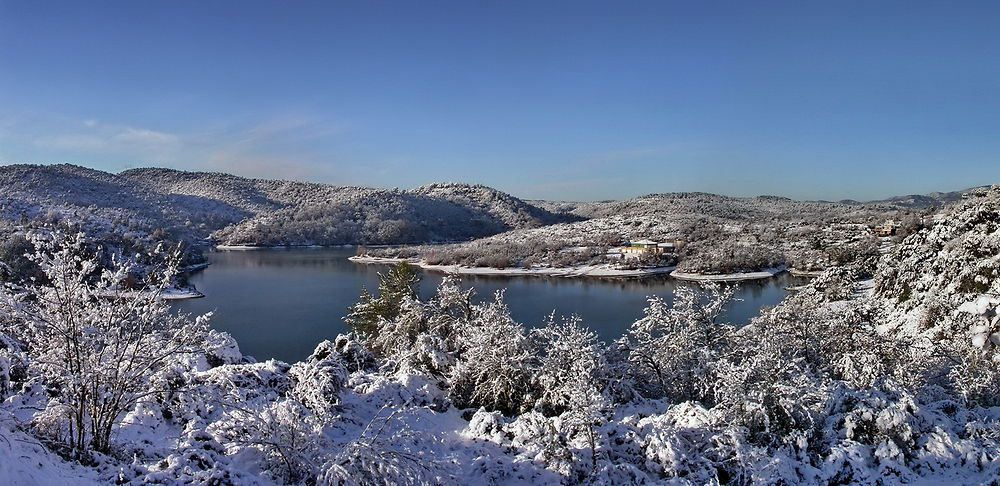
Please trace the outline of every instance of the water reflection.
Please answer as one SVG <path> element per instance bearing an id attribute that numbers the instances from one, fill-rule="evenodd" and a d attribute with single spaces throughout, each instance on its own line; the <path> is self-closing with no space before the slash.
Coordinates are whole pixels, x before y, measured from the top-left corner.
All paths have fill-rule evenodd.
<path id="1" fill-rule="evenodd" d="M 194 313 L 216 310 L 212 320 L 213 327 L 232 333 L 239 341 L 244 352 L 263 360 L 271 357 L 292 362 L 306 357 L 320 340 L 332 338 L 348 330 L 341 320 L 348 306 L 356 301 L 362 287 L 377 288 L 377 272 L 386 270 L 384 266 L 355 264 L 347 260 L 355 250 L 338 248 L 214 252 L 208 255 L 212 264 L 207 270 L 192 277 L 192 282 L 208 297 L 177 303 L 180 309 Z M 553 310 L 558 315 L 577 314 L 606 341 L 617 339 L 642 313 L 648 296 L 657 295 L 670 299 L 677 285 L 693 285 L 664 277 L 624 280 L 573 279 L 529 277 L 465 276 L 461 286 L 474 289 L 478 300 L 490 299 L 497 290 L 506 289 L 506 298 L 514 318 L 528 326 L 540 326 Z M 726 310 L 730 322 L 745 323 L 763 306 L 777 304 L 785 294 L 784 287 L 802 282 L 786 274 L 770 280 L 741 283 L 734 302 Z M 444 276 L 426 271 L 420 290 L 421 297 L 426 299 L 432 295 Z"/>

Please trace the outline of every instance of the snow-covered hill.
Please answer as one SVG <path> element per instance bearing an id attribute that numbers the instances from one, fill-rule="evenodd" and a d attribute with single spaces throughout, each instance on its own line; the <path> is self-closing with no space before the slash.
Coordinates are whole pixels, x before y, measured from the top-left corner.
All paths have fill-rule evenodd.
<path id="1" fill-rule="evenodd" d="M 450 183 L 431 184 L 408 190 L 370 188 L 263 179 L 250 179 L 227 174 L 147 168 L 112 174 L 71 165 L 40 166 L 18 165 L 0 167 L 0 225 L 17 221 L 70 221 L 92 234 L 134 233 L 141 236 L 162 229 L 175 240 L 196 240 L 212 236 L 220 244 L 265 246 L 358 244 L 365 245 L 458 242 L 479 239 L 463 245 L 402 250 L 408 256 L 422 256 L 440 263 L 492 266 L 568 265 L 602 258 L 607 249 L 629 239 L 684 240 L 679 264 L 685 272 L 732 273 L 788 264 L 803 270 L 815 271 L 869 246 L 867 227 L 889 219 L 904 220 L 903 233 L 917 227 L 929 210 L 912 209 L 923 204 L 907 196 L 864 205 L 792 200 L 775 196 L 740 198 L 701 193 L 653 194 L 626 200 L 579 203 L 534 201 L 528 202 L 486 186 Z M 961 200 L 961 193 L 933 193 L 923 198 L 939 202 Z"/>
<path id="2" fill-rule="evenodd" d="M 10 220 L 24 216 L 32 220 L 52 211 L 72 217 L 74 213 L 134 220 L 151 227 L 161 227 L 178 233 L 182 238 L 202 238 L 212 235 L 224 244 L 279 245 L 329 244 L 387 244 L 461 240 L 490 235 L 513 229 L 539 226 L 567 219 L 533 206 L 505 193 L 480 185 L 434 184 L 406 191 L 274 180 L 250 179 L 222 173 L 190 172 L 155 168 L 135 169 L 113 174 L 71 165 L 14 165 L 0 167 L 0 209 Z"/>
<path id="3" fill-rule="evenodd" d="M 581 221 L 514 230 L 469 242 L 446 246 L 377 250 L 379 256 L 419 257 L 433 264 L 459 264 L 473 266 L 527 266 L 539 264 L 560 266 L 587 263 L 608 263 L 604 252 L 629 240 L 683 241 L 678 257 L 685 271 L 726 274 L 791 264 L 806 270 L 822 269 L 846 247 L 853 252 L 856 246 L 877 246 L 868 227 L 890 219 L 919 219 L 920 215 L 892 206 L 805 202 L 771 196 L 740 198 L 701 193 L 675 193 L 650 195 L 627 200 L 592 203 L 535 203 L 553 212 L 585 218 Z M 676 262 L 663 261 L 650 263 L 660 265 Z"/>

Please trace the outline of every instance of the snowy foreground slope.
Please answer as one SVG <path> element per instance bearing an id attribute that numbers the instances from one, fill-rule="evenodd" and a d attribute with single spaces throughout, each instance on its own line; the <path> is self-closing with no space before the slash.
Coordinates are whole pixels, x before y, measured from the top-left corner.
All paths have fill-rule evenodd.
<path id="1" fill-rule="evenodd" d="M 208 330 L 200 320 L 163 327 L 137 344 L 152 349 L 174 346 L 176 358 L 136 371 L 102 351 L 122 339 L 113 327 L 104 327 L 109 315 L 126 314 L 125 323 L 142 321 L 142 315 L 104 309 L 108 301 L 80 300 L 89 371 L 104 383 L 130 369 L 143 386 L 121 395 L 131 405 L 115 418 L 107 447 L 71 447 L 74 402 L 68 391 L 98 385 L 58 365 L 60 340 L 44 335 L 49 304 L 26 297 L 52 295 L 46 288 L 5 289 L 0 315 L 0 480 L 13 484 L 70 483 L 62 478 L 106 484 L 995 484 L 1000 474 L 1000 279 L 996 273 L 1000 236 L 1000 187 L 977 192 L 881 257 L 867 256 L 828 271 L 744 328 L 729 326 L 720 311 L 730 292 L 718 286 L 680 288 L 672 303 L 651 297 L 645 313 L 617 343 L 600 343 L 584 322 L 554 317 L 545 327 L 531 331 L 511 320 L 502 295 L 475 297 L 448 281 L 425 303 L 409 296 L 404 269 L 384 279 L 378 295 L 363 295 L 347 319 L 361 332 L 318 344 L 314 353 L 301 363 L 252 362 L 228 335 Z M 52 249 L 45 268 L 74 275 L 73 253 Z M 87 296 L 91 286 L 115 285 L 111 277 L 92 283 L 82 278 L 75 291 Z M 161 313 L 157 300 L 135 304 Z"/>

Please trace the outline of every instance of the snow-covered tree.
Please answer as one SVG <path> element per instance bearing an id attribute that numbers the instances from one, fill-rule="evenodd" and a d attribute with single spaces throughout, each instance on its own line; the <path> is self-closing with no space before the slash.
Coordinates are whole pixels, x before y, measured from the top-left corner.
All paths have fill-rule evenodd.
<path id="1" fill-rule="evenodd" d="M 986 406 L 995 406 L 1000 404 L 1000 298 L 989 296 L 982 296 L 959 307 L 959 311 L 963 314 L 970 315 L 971 324 L 966 333 L 957 333 L 955 346 L 958 364 L 950 370 L 949 374 L 955 386 L 965 399 L 975 404 Z"/>
<path id="2" fill-rule="evenodd" d="M 149 280 L 149 286 L 139 291 L 123 289 L 121 284 L 131 269 L 124 261 L 114 269 L 101 269 L 97 261 L 84 257 L 85 238 L 81 234 L 68 236 L 56 234 L 33 236 L 33 246 L 38 249 L 31 257 L 45 275 L 45 282 L 18 288 L 7 286 L 0 293 L 0 308 L 13 327 L 13 333 L 25 342 L 32 373 L 54 392 L 47 419 L 51 430 L 77 455 L 90 450 L 110 452 L 113 433 L 124 413 L 145 397 L 161 392 L 149 387 L 151 377 L 181 355 L 197 351 L 203 342 L 206 329 L 207 316 L 191 319 L 173 312 L 158 294 L 169 283 L 174 271 L 170 267 Z"/>
<path id="3" fill-rule="evenodd" d="M 458 330 L 468 322 L 476 307 L 472 301 L 473 290 L 462 291 L 456 280 L 446 277 L 439 286 L 435 295 L 426 303 L 407 296 L 400 305 L 398 315 L 393 319 L 381 319 L 377 326 L 377 332 L 370 334 L 367 341 L 369 346 L 384 358 L 394 361 L 399 369 L 429 373 L 444 377 L 455 362 L 456 355 L 463 346 L 459 339 Z"/>
<path id="4" fill-rule="evenodd" d="M 547 326 L 537 332 L 539 361 L 535 376 L 539 389 L 538 407 L 550 415 L 561 415 L 563 427 L 568 435 L 581 435 L 590 453 L 590 473 L 595 472 L 597 465 L 597 428 L 605 421 L 604 413 L 609 407 L 609 401 L 604 393 L 605 386 L 602 380 L 606 364 L 604 360 L 602 346 L 595 333 L 580 325 L 580 320 L 577 316 L 557 322 L 551 314 Z"/>
<path id="5" fill-rule="evenodd" d="M 507 413 L 517 413 L 530 407 L 532 399 L 531 373 L 534 357 L 530 343 L 521 325 L 512 320 L 509 310 L 503 300 L 503 291 L 497 291 L 494 300 L 477 306 L 473 318 L 459 329 L 459 339 L 464 343 L 460 356 L 451 373 L 453 401 L 460 407 L 482 407 Z"/>
<path id="6" fill-rule="evenodd" d="M 378 333 L 380 321 L 385 320 L 391 321 L 397 317 L 404 302 L 416 298 L 420 275 L 415 267 L 403 262 L 395 265 L 384 273 L 379 273 L 379 287 L 377 296 L 372 296 L 366 289 L 362 289 L 359 301 L 350 307 L 348 315 L 344 317 L 344 322 L 359 332 L 370 337 Z"/>
<path id="7" fill-rule="evenodd" d="M 661 297 L 651 297 L 644 316 L 633 324 L 628 331 L 631 348 L 629 357 L 634 374 L 645 379 L 647 392 L 670 397 L 673 401 L 699 400 L 711 396 L 711 364 L 724 345 L 732 326 L 719 320 L 725 306 L 732 297 L 735 288 L 712 283 L 704 285 L 701 290 L 686 286 L 678 287 L 675 291 L 672 305 L 668 305 Z"/>

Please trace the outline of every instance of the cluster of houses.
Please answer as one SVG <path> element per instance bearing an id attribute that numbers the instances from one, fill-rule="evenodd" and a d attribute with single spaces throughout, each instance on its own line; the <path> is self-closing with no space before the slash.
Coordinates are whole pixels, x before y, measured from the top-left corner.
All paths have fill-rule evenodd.
<path id="1" fill-rule="evenodd" d="M 892 220 L 888 220 L 880 225 L 876 225 L 872 227 L 872 231 L 875 236 L 884 237 L 890 236 L 894 235 L 899 227 L 899 224 Z"/>
<path id="2" fill-rule="evenodd" d="M 653 255 L 676 254 L 683 244 L 683 240 L 675 240 L 662 242 L 646 239 L 631 241 L 626 245 L 611 249 L 608 253 L 608 257 L 625 259 L 634 258 L 639 258 L 645 255 Z"/>

